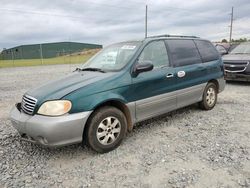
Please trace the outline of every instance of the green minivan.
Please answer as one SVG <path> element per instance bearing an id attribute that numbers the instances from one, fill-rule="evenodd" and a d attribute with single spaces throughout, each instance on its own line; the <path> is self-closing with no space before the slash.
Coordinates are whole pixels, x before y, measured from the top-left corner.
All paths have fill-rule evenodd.
<path id="1" fill-rule="evenodd" d="M 223 63 L 219 54 L 211 42 L 196 37 L 188 36 L 161 35 L 147 38 L 143 40 L 122 42 L 108 46 L 95 55 L 87 62 L 66 77 L 27 91 L 23 96 L 21 103 L 17 103 L 9 115 L 13 125 L 25 140 L 47 146 L 61 146 L 76 143 L 85 143 L 97 152 L 103 153 L 112 150 L 120 145 L 127 132 L 131 130 L 136 123 L 197 102 L 203 110 L 211 110 L 217 102 L 217 94 L 223 90 L 225 86 Z"/>

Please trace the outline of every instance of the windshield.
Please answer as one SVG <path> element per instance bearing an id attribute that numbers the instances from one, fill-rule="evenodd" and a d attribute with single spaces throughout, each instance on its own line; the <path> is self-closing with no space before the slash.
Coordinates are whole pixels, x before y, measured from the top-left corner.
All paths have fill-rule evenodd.
<path id="1" fill-rule="evenodd" d="M 82 69 L 89 68 L 100 69 L 104 71 L 117 71 L 123 68 L 134 54 L 138 48 L 141 43 L 142 42 L 127 42 L 123 43 L 119 43 L 111 45 L 106 47 L 94 56 L 83 65 Z"/>
<path id="2" fill-rule="evenodd" d="M 250 43 L 243 43 L 234 48 L 231 52 L 231 54 L 250 54 Z"/>

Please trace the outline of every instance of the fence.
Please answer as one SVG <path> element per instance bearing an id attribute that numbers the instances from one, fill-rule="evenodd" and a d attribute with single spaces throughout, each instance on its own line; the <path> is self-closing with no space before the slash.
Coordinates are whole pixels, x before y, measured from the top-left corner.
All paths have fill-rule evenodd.
<path id="1" fill-rule="evenodd" d="M 13 50 L 11 48 L 7 54 L 10 56 L 8 58 L 1 56 L 0 57 L 0 68 L 6 67 L 27 66 L 39 65 L 60 64 L 72 64 L 83 63 L 85 62 L 96 53 L 101 49 L 99 48 L 95 48 L 97 49 L 79 50 L 52 50 L 46 51 L 46 55 L 43 54 L 45 53 L 41 50 L 32 50 L 24 53 L 29 53 L 34 55 L 34 57 L 30 58 L 24 58 L 26 54 L 20 52 L 18 53 Z"/>

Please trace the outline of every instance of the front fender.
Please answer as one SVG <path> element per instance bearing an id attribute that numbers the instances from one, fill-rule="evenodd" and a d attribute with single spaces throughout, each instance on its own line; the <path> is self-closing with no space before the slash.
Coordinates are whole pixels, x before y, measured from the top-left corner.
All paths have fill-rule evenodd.
<path id="1" fill-rule="evenodd" d="M 81 92 L 77 92 L 71 93 L 71 94 L 64 97 L 64 99 L 70 100 L 72 103 L 72 108 L 70 112 L 68 113 L 75 113 L 87 111 L 91 111 L 101 104 L 109 101 L 114 100 L 121 102 L 124 104 L 128 103 L 126 95 L 127 95 L 127 91 L 129 90 L 129 86 L 126 86 L 119 88 L 102 92 L 94 94 L 87 96 L 82 97 L 82 96 Z"/>

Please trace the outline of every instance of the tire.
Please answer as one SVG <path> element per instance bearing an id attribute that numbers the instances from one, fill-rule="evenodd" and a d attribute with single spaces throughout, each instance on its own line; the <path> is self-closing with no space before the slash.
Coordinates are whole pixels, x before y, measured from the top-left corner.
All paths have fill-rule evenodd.
<path id="1" fill-rule="evenodd" d="M 217 102 L 217 98 L 218 90 L 217 85 L 211 82 L 209 82 L 205 88 L 203 94 L 202 100 L 199 104 L 200 108 L 204 110 L 209 110 L 213 109 Z"/>
<path id="2" fill-rule="evenodd" d="M 127 132 L 127 122 L 124 114 L 118 109 L 114 107 L 109 106 L 105 106 L 95 111 L 91 116 L 87 124 L 87 128 L 84 135 L 86 140 L 87 145 L 97 152 L 101 153 L 105 153 L 115 149 L 116 148 L 120 145 Z"/>

